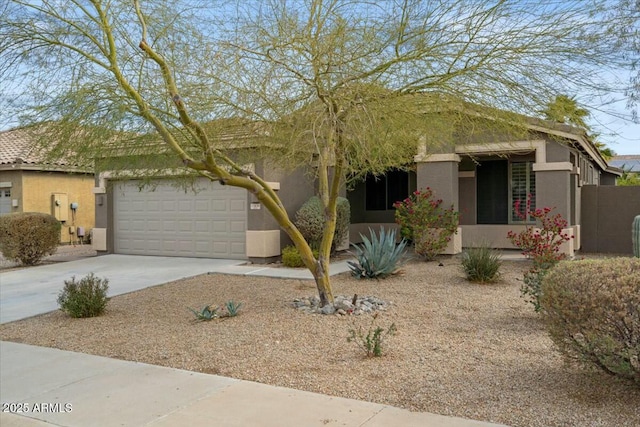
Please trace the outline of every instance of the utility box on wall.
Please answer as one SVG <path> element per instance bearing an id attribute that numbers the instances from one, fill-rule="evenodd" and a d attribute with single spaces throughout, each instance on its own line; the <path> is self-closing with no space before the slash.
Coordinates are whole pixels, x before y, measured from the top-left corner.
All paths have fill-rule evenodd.
<path id="1" fill-rule="evenodd" d="M 68 221 L 68 215 L 69 207 L 68 198 L 67 194 L 63 193 L 52 193 L 52 215 L 59 221 L 63 222 Z"/>

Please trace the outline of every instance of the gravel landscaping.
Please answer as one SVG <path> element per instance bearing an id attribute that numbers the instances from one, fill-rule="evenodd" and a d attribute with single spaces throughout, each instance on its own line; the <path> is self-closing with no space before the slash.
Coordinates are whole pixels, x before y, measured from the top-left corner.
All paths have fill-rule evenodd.
<path id="1" fill-rule="evenodd" d="M 291 280 L 210 274 L 174 282 L 112 298 L 103 317 L 76 320 L 56 312 L 0 326 L 0 339 L 214 374 L 332 395 L 381 403 L 410 409 L 519 426 L 638 426 L 640 422 L 640 389 L 631 383 L 565 362 L 554 348 L 533 308 L 520 297 L 518 280 L 529 265 L 527 261 L 505 261 L 500 282 L 484 285 L 469 283 L 464 278 L 458 258 L 442 258 L 443 265 L 414 261 L 405 266 L 402 274 L 383 280 L 362 281 L 345 274 L 333 277 L 334 293 L 347 296 L 373 296 L 390 304 L 377 312 L 375 324 L 385 329 L 395 322 L 397 333 L 387 338 L 384 357 L 367 359 L 361 349 L 346 340 L 350 329 L 370 327 L 372 315 L 321 315 L 294 308 L 294 302 L 316 295 L 313 281 Z M 230 300 L 243 303 L 239 316 L 197 323 L 188 307 L 199 309 L 208 304 L 221 305 Z"/>

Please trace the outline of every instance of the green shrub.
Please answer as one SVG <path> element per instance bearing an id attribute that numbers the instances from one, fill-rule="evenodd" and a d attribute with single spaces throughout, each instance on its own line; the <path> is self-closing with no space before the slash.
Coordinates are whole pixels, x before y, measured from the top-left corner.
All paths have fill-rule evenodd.
<path id="1" fill-rule="evenodd" d="M 395 335 L 397 329 L 395 323 L 392 323 L 386 330 L 380 326 L 376 326 L 375 322 L 377 318 L 377 313 L 372 316 L 372 320 L 366 332 L 364 330 L 361 326 L 357 328 L 354 327 L 348 330 L 347 342 L 353 342 L 364 351 L 367 357 L 379 357 L 383 355 L 383 345 L 386 337 Z"/>
<path id="2" fill-rule="evenodd" d="M 633 380 L 640 384 L 640 259 L 629 258 L 573 261 L 562 262 L 549 271 L 543 280 L 540 301 L 543 317 L 551 337 L 563 354 L 569 358 L 578 360 L 587 365 L 597 367 L 611 374 Z"/>
<path id="3" fill-rule="evenodd" d="M 324 227 L 324 210 L 320 197 L 314 196 L 302 205 L 302 206 L 296 213 L 294 223 L 312 248 L 319 248 L 322 238 Z M 332 252 L 343 242 L 347 239 L 349 231 L 350 221 L 350 205 L 347 199 L 342 197 L 338 197 L 336 209 L 336 227 L 334 236 L 332 242 Z"/>
<path id="4" fill-rule="evenodd" d="M 284 266 L 292 268 L 304 267 L 305 266 L 301 255 L 296 247 L 291 245 L 283 248 L 282 253 L 282 262 Z M 319 254 L 318 249 L 312 249 L 313 255 L 317 258 Z"/>
<path id="5" fill-rule="evenodd" d="M 52 215 L 34 212 L 12 214 L 0 217 L 0 250 L 4 257 L 12 261 L 17 261 L 24 265 L 34 265 L 40 262 L 45 256 L 53 254 L 56 250 L 60 242 L 60 233 L 61 225 Z"/>
<path id="6" fill-rule="evenodd" d="M 406 240 L 404 239 L 398 244 L 396 244 L 396 230 L 392 230 L 387 232 L 381 226 L 379 237 L 369 228 L 371 239 L 361 234 L 363 242 L 362 246 L 353 245 L 357 262 L 351 261 L 346 261 L 351 271 L 353 276 L 359 278 L 383 278 L 389 275 L 396 273 L 401 265 L 406 261 Z"/>
<path id="7" fill-rule="evenodd" d="M 484 244 L 479 247 L 466 249 L 462 255 L 462 267 L 469 281 L 484 283 L 488 283 L 497 280 L 501 264 L 500 255 L 489 246 Z"/>
<path id="8" fill-rule="evenodd" d="M 57 301 L 61 309 L 72 317 L 77 318 L 93 317 L 102 314 L 108 301 L 107 295 L 108 285 L 108 280 L 96 277 L 93 272 L 76 282 L 75 276 L 64 282 L 65 286 L 59 295 Z"/>
<path id="9" fill-rule="evenodd" d="M 524 273 L 523 284 L 521 287 L 521 295 L 530 303 L 534 306 L 534 312 L 540 312 L 541 308 L 540 301 L 540 297 L 542 293 L 542 284 L 545 277 L 551 267 L 547 268 L 533 268 Z"/>

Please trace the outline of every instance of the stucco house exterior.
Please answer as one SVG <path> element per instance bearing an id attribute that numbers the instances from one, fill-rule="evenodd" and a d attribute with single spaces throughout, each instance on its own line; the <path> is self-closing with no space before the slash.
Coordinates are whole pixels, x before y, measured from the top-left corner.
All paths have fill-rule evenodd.
<path id="1" fill-rule="evenodd" d="M 569 253 L 580 247 L 580 198 L 582 185 L 614 185 L 619 170 L 610 168 L 584 132 L 569 126 L 533 120 L 528 127 L 527 138 L 515 140 L 504 139 L 452 145 L 434 154 L 422 146 L 415 155 L 413 167 L 390 171 L 383 177 L 369 177 L 344 193 L 351 203 L 351 242 L 358 242 L 360 233 L 367 233 L 369 227 L 395 227 L 392 204 L 420 188 L 431 187 L 446 206 L 452 205 L 460 211 L 460 229 L 446 253 L 457 253 L 464 247 L 487 243 L 497 248 L 513 248 L 506 237 L 509 230 L 517 231 L 527 226 L 514 214 L 513 207 L 516 201 L 524 202 L 530 194 L 535 207 L 551 206 L 568 221 L 574 238 L 564 250 Z M 104 170 L 96 179 L 96 227 L 94 231 L 94 249 L 113 253 L 264 260 L 279 256 L 283 246 L 290 242 L 261 204 L 244 190 L 201 179 L 196 182 L 197 192 L 176 189 L 168 179 L 154 179 L 151 186 L 142 186 L 139 180 L 113 176 Z M 301 167 L 290 174 L 271 167 L 268 161 L 259 160 L 250 165 L 279 193 L 291 217 L 315 191 L 315 182 Z"/>
<path id="2" fill-rule="evenodd" d="M 459 253 L 462 247 L 471 247 L 486 243 L 495 248 L 514 248 L 506 237 L 509 230 L 517 232 L 534 223 L 520 219 L 514 208 L 517 202 L 523 207 L 530 196 L 533 207 L 549 207 L 569 221 L 569 233 L 575 237 L 561 249 L 570 254 L 581 247 L 581 188 L 585 185 L 615 185 L 615 178 L 621 174 L 618 169 L 610 167 L 583 131 L 572 126 L 531 119 L 526 138 L 517 140 L 504 139 L 477 143 L 460 143 L 432 155 L 424 149 L 415 156 L 415 171 L 394 171 L 386 177 L 386 201 L 372 200 L 371 195 L 384 194 L 385 181 L 371 179 L 359 185 L 349 195 L 352 214 L 351 240 L 357 242 L 359 233 L 379 225 L 391 226 L 394 221 L 394 211 L 391 205 L 416 189 L 430 187 L 443 202 L 443 206 L 452 206 L 460 212 L 460 226 L 458 232 L 447 249 L 447 253 Z"/>
<path id="3" fill-rule="evenodd" d="M 100 252 L 142 255 L 173 256 L 237 259 L 250 259 L 258 262 L 273 259 L 281 254 L 281 248 L 289 242 L 288 238 L 268 212 L 255 197 L 242 188 L 221 185 L 204 178 L 197 178 L 192 185 L 195 190 L 178 188 L 171 177 L 153 179 L 147 182 L 137 179 L 128 179 L 105 171 L 98 175 L 95 188 L 96 224 L 93 234 L 93 248 Z M 259 160 L 252 164 L 257 174 L 263 177 L 281 197 L 291 216 L 315 192 L 315 183 L 303 169 L 287 172 L 271 167 L 267 161 Z"/>
<path id="4" fill-rule="evenodd" d="M 94 170 L 67 163 L 64 159 L 54 162 L 47 161 L 43 153 L 35 149 L 28 129 L 17 128 L 0 132 L 0 215 L 21 212 L 40 212 L 54 215 L 62 223 L 60 239 L 61 243 L 76 243 L 88 240 L 89 234 L 95 223 L 94 195 L 92 191 L 94 186 Z"/>

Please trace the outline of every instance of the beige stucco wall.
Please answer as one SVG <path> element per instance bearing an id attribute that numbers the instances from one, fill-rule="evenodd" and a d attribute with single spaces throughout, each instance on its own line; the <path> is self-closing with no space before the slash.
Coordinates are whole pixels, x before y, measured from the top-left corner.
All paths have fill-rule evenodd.
<path id="1" fill-rule="evenodd" d="M 59 209 L 66 211 L 67 220 L 62 222 L 61 243 L 75 243 L 77 239 L 76 234 L 71 235 L 68 227 L 84 227 L 87 238 L 91 229 L 95 226 L 95 206 L 93 190 L 95 177 L 91 174 L 74 174 L 59 172 L 23 171 L 21 198 L 19 212 L 41 212 L 53 214 L 52 197 L 54 193 L 66 194 L 68 203 Z M 78 203 L 78 208 L 74 214 L 70 208 L 72 202 Z"/>

